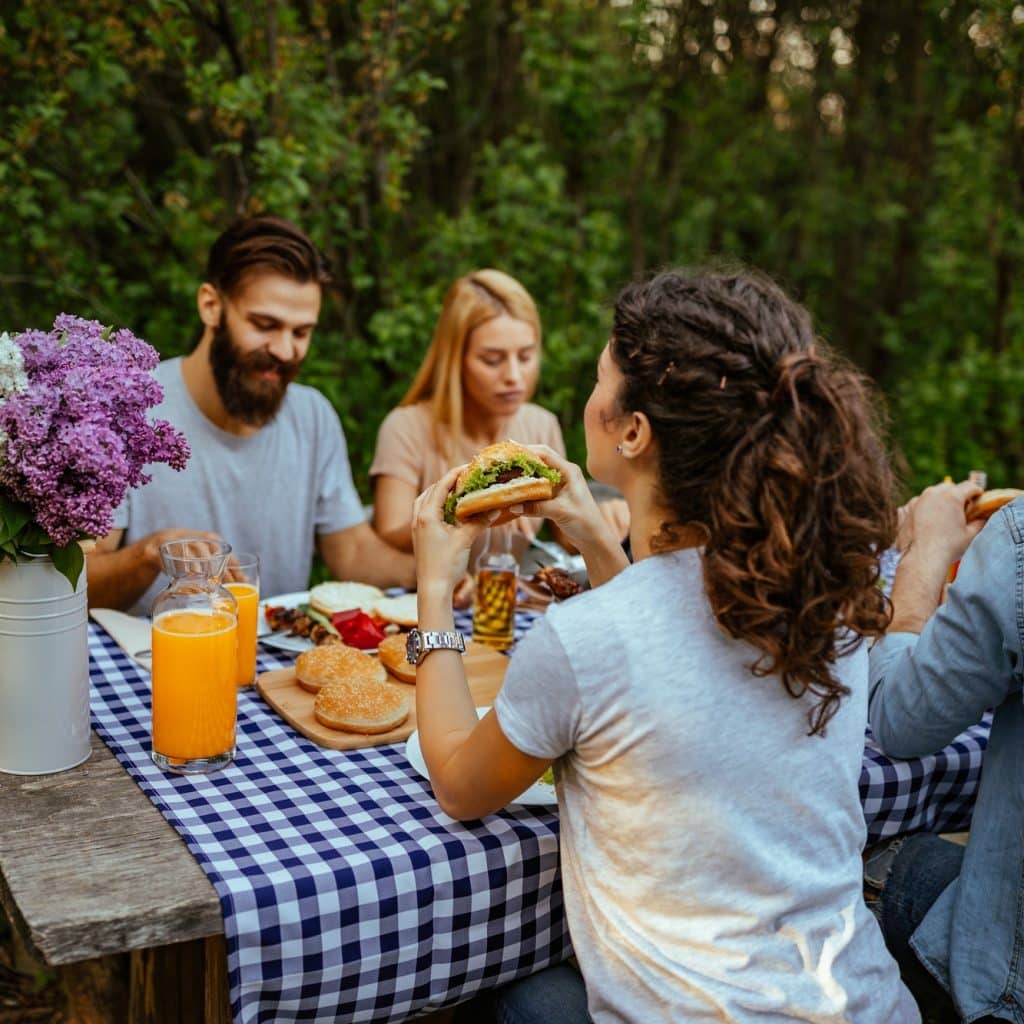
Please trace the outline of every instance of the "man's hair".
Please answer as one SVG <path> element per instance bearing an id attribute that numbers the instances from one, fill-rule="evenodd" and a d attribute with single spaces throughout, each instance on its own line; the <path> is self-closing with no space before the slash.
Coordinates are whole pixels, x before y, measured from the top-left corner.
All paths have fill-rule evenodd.
<path id="1" fill-rule="evenodd" d="M 210 249 L 206 271 L 206 280 L 227 296 L 233 294 L 247 275 L 256 272 L 276 273 L 301 283 L 314 282 L 322 286 L 331 281 L 329 263 L 307 236 L 289 221 L 274 216 L 258 216 L 238 220 L 220 235 Z"/>
<path id="2" fill-rule="evenodd" d="M 705 589 L 716 620 L 730 636 L 748 641 L 760 653 L 753 667 L 755 676 L 778 675 L 790 696 L 815 698 L 809 713 L 810 732 L 821 734 L 849 691 L 836 671 L 838 659 L 865 638 L 881 636 L 889 623 L 890 607 L 879 586 L 878 554 L 893 542 L 896 522 L 893 475 L 880 431 L 879 409 L 868 381 L 817 337 L 809 314 L 766 277 L 753 272 L 669 271 L 628 286 L 617 299 L 609 353 L 623 377 L 617 400 L 619 413 L 644 412 L 658 441 L 661 500 L 667 517 L 652 547 L 671 548 L 680 528 L 694 529 L 706 539 L 703 567 Z"/>

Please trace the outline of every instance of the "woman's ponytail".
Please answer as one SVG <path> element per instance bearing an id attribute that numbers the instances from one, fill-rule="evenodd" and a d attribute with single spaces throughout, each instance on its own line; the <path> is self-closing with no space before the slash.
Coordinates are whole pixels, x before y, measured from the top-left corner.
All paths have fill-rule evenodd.
<path id="1" fill-rule="evenodd" d="M 808 714 L 811 733 L 822 734 L 848 690 L 836 676 L 836 661 L 867 636 L 881 635 L 888 623 L 889 607 L 878 585 L 878 554 L 894 537 L 893 478 L 866 380 L 815 337 L 808 314 L 759 274 L 665 273 L 626 289 L 617 303 L 611 353 L 625 380 L 618 400 L 622 411 L 644 411 L 659 442 L 662 498 L 668 516 L 659 541 L 668 548 L 680 527 L 697 528 L 707 538 L 704 560 L 705 587 L 716 619 L 728 634 L 751 643 L 760 653 L 752 666 L 755 676 L 779 675 L 787 692 L 797 699 L 809 693 L 817 698 Z"/>

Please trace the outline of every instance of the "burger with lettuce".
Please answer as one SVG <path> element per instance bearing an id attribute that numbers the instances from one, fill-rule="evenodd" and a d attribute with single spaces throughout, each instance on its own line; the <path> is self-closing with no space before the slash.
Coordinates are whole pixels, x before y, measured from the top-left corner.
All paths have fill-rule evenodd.
<path id="1" fill-rule="evenodd" d="M 484 448 L 466 466 L 457 478 L 445 504 L 445 520 L 452 524 L 465 521 L 475 516 L 526 502 L 551 499 L 562 481 L 561 473 L 546 464 L 527 448 L 512 441 L 503 441 Z"/>

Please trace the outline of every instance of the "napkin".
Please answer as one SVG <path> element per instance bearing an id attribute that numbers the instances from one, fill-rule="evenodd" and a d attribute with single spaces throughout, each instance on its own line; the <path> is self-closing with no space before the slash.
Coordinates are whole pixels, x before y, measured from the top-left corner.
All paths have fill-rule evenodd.
<path id="1" fill-rule="evenodd" d="M 89 613 L 91 618 L 104 628 L 107 632 L 132 660 L 147 671 L 151 671 L 151 624 L 148 618 L 133 616 L 113 609 L 93 608 Z"/>

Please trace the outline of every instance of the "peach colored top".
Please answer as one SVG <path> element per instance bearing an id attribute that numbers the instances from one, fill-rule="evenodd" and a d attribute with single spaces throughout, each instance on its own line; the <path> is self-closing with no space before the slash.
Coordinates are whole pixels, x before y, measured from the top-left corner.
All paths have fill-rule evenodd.
<path id="1" fill-rule="evenodd" d="M 450 461 L 436 446 L 432 417 L 426 402 L 396 408 L 387 415 L 378 432 L 375 455 L 369 471 L 371 478 L 381 475 L 391 476 L 409 483 L 420 493 L 436 481 L 451 467 L 468 462 L 480 447 L 464 437 L 457 439 L 453 447 L 453 456 Z M 506 433 L 507 437 L 522 444 L 546 444 L 564 457 L 565 447 L 560 426 L 554 414 L 532 403 L 524 403 L 510 419 Z"/>

